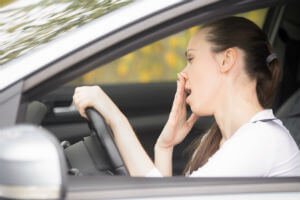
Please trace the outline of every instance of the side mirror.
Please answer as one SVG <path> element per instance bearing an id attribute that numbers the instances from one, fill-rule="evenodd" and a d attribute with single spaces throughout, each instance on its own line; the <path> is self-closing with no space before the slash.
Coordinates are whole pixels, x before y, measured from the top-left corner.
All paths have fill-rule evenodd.
<path id="1" fill-rule="evenodd" d="M 38 199 L 64 199 L 66 188 L 67 168 L 63 150 L 57 139 L 44 129 L 30 125 L 19 125 L 13 127 L 0 130 L 0 198 L 11 199 L 29 199 L 33 200 Z"/>

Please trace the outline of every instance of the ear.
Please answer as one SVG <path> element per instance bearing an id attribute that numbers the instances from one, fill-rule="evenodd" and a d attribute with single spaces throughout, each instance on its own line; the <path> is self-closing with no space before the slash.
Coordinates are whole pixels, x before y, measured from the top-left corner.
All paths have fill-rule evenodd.
<path id="1" fill-rule="evenodd" d="M 220 54 L 218 58 L 218 62 L 220 67 L 220 72 L 225 73 L 229 72 L 233 67 L 236 61 L 237 57 L 237 53 L 238 53 L 236 48 L 229 48 L 227 49 L 221 53 Z"/>

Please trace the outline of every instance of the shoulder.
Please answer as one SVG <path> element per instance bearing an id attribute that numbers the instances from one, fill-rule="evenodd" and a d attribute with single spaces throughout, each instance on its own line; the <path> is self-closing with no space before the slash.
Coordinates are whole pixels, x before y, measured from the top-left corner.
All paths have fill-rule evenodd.
<path id="1" fill-rule="evenodd" d="M 255 123 L 248 123 L 243 126 L 237 133 L 238 134 L 242 137 L 248 138 L 249 139 L 253 138 L 254 139 L 264 139 L 268 140 L 272 139 L 272 141 L 276 140 L 280 141 L 285 140 L 290 140 L 290 134 L 289 132 L 282 123 L 279 119 L 277 120 L 265 122 L 261 122 L 259 121 Z"/>
<path id="2" fill-rule="evenodd" d="M 283 151 L 294 152 L 298 150 L 297 145 L 292 137 L 289 132 L 279 119 L 272 121 L 264 122 L 248 123 L 244 126 L 237 132 L 237 136 L 236 138 L 242 145 L 246 143 L 250 145 L 254 148 L 258 148 L 264 149 L 264 151 L 270 150 L 275 151 Z"/>
<path id="3" fill-rule="evenodd" d="M 275 117 L 273 113 L 272 109 L 265 109 L 255 114 L 250 120 L 250 121 L 243 125 L 237 132 L 242 137 L 249 138 L 247 139 L 255 138 L 259 138 L 262 140 L 264 139 L 269 140 L 272 138 L 273 141 L 277 140 L 280 141 L 289 141 L 291 138 L 289 132 L 280 120 Z"/>

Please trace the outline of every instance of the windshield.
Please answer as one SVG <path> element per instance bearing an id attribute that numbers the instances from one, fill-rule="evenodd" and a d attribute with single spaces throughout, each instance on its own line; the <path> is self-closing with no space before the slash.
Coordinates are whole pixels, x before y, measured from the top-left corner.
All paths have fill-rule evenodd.
<path id="1" fill-rule="evenodd" d="M 0 5 L 0 65 L 1 65 L 27 52 L 31 49 L 52 40 L 59 35 L 87 23 L 92 20 L 100 17 L 114 10 L 124 6 L 131 2 L 133 0 L 29 0 L 19 0 L 15 1 L 9 0 L 5 0 Z"/>

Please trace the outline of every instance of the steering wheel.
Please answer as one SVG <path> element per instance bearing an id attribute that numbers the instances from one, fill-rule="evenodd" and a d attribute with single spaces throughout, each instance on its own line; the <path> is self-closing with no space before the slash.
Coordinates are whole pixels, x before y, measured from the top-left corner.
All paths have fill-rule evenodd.
<path id="1" fill-rule="evenodd" d="M 125 166 L 124 162 L 116 145 L 112 136 L 112 132 L 110 128 L 106 122 L 105 121 L 102 115 L 94 109 L 92 108 L 87 108 L 86 111 L 87 116 L 89 120 L 89 125 L 91 130 L 96 136 L 96 138 L 98 138 L 100 142 L 103 146 L 110 160 L 110 162 L 114 170 L 115 174 L 122 175 L 129 175 L 128 171 Z"/>

